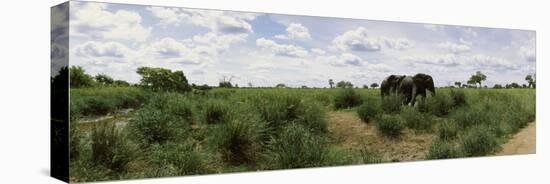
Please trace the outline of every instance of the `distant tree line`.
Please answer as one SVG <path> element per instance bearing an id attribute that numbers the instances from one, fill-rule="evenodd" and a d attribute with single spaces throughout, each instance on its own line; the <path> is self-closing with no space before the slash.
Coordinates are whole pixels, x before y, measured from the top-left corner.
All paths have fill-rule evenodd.
<path id="1" fill-rule="evenodd" d="M 466 82 L 467 83 L 461 83 L 463 82 L 459 81 L 454 82 L 454 86 L 450 86 L 452 87 L 463 88 L 488 88 L 486 85 L 482 87 L 482 82 L 486 80 L 487 76 L 478 70 L 477 72 L 470 77 Z M 499 84 L 495 84 L 492 88 L 496 89 L 511 88 L 536 88 L 536 81 L 533 75 L 528 75 L 524 78 L 527 82 L 527 84 L 521 84 L 521 85 L 515 82 L 503 85 Z"/>

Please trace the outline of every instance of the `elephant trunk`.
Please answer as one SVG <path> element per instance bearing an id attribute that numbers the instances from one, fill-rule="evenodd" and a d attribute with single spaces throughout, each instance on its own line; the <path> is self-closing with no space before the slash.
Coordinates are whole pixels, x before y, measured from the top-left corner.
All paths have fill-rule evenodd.
<path id="1" fill-rule="evenodd" d="M 435 96 L 436 94 L 435 89 L 436 88 L 432 86 L 432 88 L 431 86 L 428 90 L 431 92 L 432 96 Z"/>

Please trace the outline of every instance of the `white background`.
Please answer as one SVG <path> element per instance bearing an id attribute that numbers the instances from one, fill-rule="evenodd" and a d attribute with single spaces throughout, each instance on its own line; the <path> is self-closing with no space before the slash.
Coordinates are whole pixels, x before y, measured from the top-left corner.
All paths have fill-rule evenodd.
<path id="1" fill-rule="evenodd" d="M 480 183 L 549 183 L 550 150 L 545 132 L 550 132 L 545 124 L 550 116 L 543 111 L 548 108 L 548 73 L 542 72 L 550 69 L 546 62 L 549 56 L 544 52 L 550 48 L 550 5 L 545 5 L 544 1 L 526 0 L 505 2 L 501 1 L 456 0 L 452 1 L 430 0 L 389 0 L 368 2 L 364 0 L 328 0 L 324 1 L 286 0 L 257 0 L 253 1 L 239 0 L 196 0 L 188 1 L 162 0 L 151 1 L 141 0 L 111 0 L 106 2 L 134 3 L 245 11 L 352 18 L 463 25 L 537 30 L 537 76 L 538 80 L 537 99 L 537 155 L 493 157 L 436 161 L 426 161 L 391 164 L 277 171 L 237 174 L 232 174 L 126 181 L 119 183 L 310 183 Z M 0 183 L 63 183 L 49 177 L 49 44 L 50 6 L 63 2 L 59 0 L 42 1 L 13 1 L 2 1 L 0 12 L 0 177 Z"/>

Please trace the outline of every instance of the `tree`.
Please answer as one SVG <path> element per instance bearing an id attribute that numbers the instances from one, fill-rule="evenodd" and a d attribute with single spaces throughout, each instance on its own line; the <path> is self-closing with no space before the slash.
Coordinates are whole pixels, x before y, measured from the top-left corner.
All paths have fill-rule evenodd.
<path id="1" fill-rule="evenodd" d="M 351 82 L 347 81 L 341 81 L 337 83 L 336 86 L 336 87 L 341 88 L 353 88 L 353 84 Z"/>
<path id="2" fill-rule="evenodd" d="M 109 76 L 105 74 L 97 74 L 94 78 L 96 82 L 100 83 L 98 84 L 106 85 L 110 85 L 114 84 L 114 79 Z"/>
<path id="3" fill-rule="evenodd" d="M 528 88 L 535 88 L 535 80 L 532 75 L 527 75 L 525 78 L 525 79 L 528 83 Z"/>
<path id="4" fill-rule="evenodd" d="M 473 79 L 471 77 L 467 82 L 468 86 L 475 85 L 476 83 L 477 82 Z"/>
<path id="5" fill-rule="evenodd" d="M 180 92 L 182 93 L 191 91 L 191 87 L 188 83 L 187 79 L 182 71 L 176 71 L 172 72 L 171 70 L 162 68 L 144 67 L 139 67 L 136 72 L 142 76 L 140 82 L 140 86 L 150 89 L 154 91 L 163 91 Z"/>
<path id="6" fill-rule="evenodd" d="M 476 74 L 472 75 L 468 81 L 468 84 L 477 84 L 475 83 L 479 84 L 480 89 L 482 86 L 482 81 L 485 81 L 487 77 L 487 76 L 482 73 L 479 71 L 477 71 Z"/>
<path id="7" fill-rule="evenodd" d="M 127 87 L 131 85 L 127 82 L 122 80 L 115 80 L 113 83 L 114 86 L 123 87 Z"/>
<path id="8" fill-rule="evenodd" d="M 329 79 L 329 83 L 331 89 L 332 87 L 333 89 L 334 83 L 333 79 Z"/>
<path id="9" fill-rule="evenodd" d="M 301 88 L 305 89 L 309 88 L 305 85 L 302 85 Z"/>
<path id="10" fill-rule="evenodd" d="M 460 88 L 462 83 L 458 81 L 457 81 L 453 83 L 455 84 L 453 85 L 455 85 L 459 88 Z"/>
<path id="11" fill-rule="evenodd" d="M 284 85 L 286 84 L 280 83 L 276 85 L 275 88 L 285 88 L 288 86 Z"/>
<path id="12" fill-rule="evenodd" d="M 499 84 L 496 84 L 492 87 L 495 89 L 502 89 L 503 87 L 503 86 Z"/>
<path id="13" fill-rule="evenodd" d="M 368 89 L 369 88 L 368 85 L 364 84 L 363 87 L 364 89 Z"/>
<path id="14" fill-rule="evenodd" d="M 231 82 L 231 81 L 233 78 L 233 76 L 232 76 L 228 78 L 225 75 L 221 81 L 220 79 L 219 86 L 221 88 L 233 88 L 233 86 Z"/>
<path id="15" fill-rule="evenodd" d="M 248 87 L 251 88 L 253 87 L 253 84 L 250 82 L 248 82 Z"/>
<path id="16" fill-rule="evenodd" d="M 520 88 L 521 87 L 518 83 L 512 82 L 514 83 L 508 84 L 507 83 L 506 88 Z"/>
<path id="17" fill-rule="evenodd" d="M 69 70 L 70 80 L 70 87 L 78 88 L 85 87 L 89 87 L 93 85 L 94 83 L 93 79 L 91 78 L 93 77 L 88 74 L 86 74 L 84 69 L 82 67 L 78 66 L 71 66 Z"/>
<path id="18" fill-rule="evenodd" d="M 379 85 L 377 83 L 373 83 L 369 86 L 372 88 L 377 88 Z"/>

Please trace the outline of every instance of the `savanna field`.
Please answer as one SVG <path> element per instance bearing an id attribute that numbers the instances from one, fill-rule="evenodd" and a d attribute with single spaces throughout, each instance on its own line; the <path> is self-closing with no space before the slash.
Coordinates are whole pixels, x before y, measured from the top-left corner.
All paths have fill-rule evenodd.
<path id="1" fill-rule="evenodd" d="M 392 95 L 381 99 L 379 89 L 324 88 L 214 88 L 207 90 L 194 89 L 188 93 L 161 92 L 134 86 L 120 87 L 97 86 L 93 87 L 70 88 L 71 125 L 70 150 L 71 181 L 89 181 L 203 174 L 361 164 L 469 157 L 495 155 L 510 138 L 524 127 L 535 121 L 535 89 L 447 88 L 436 88 L 437 94 L 423 99 L 419 97 L 415 107 L 401 105 L 401 99 Z"/>

